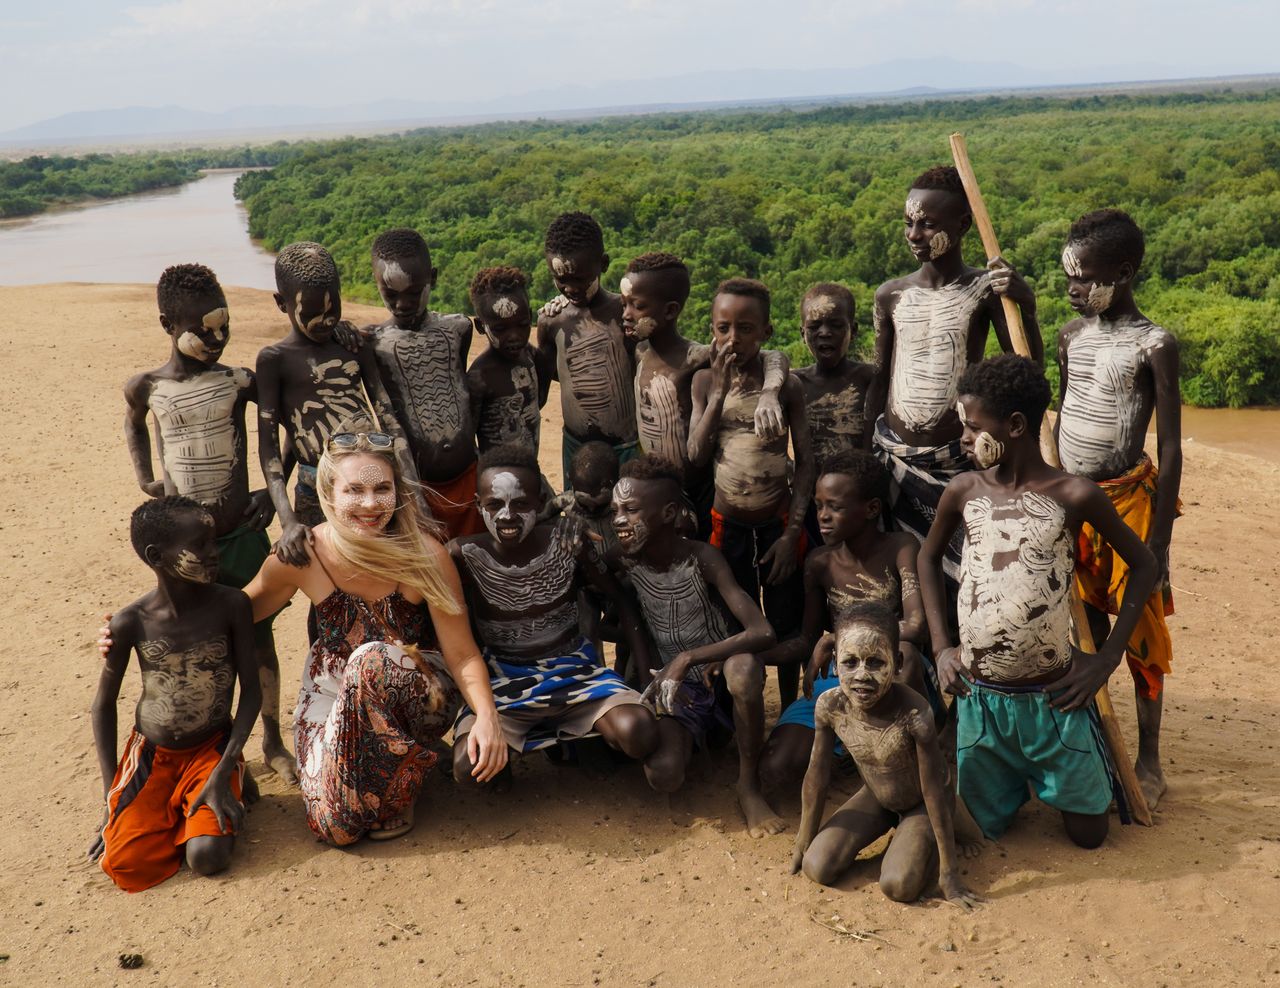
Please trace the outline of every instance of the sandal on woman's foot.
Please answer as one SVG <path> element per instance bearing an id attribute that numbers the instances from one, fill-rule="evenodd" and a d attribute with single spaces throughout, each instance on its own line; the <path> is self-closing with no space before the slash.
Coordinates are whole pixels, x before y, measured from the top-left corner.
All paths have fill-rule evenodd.
<path id="1" fill-rule="evenodd" d="M 403 821 L 399 826 L 392 828 L 371 829 L 367 834 L 368 839 L 376 841 L 382 841 L 394 839 L 403 836 L 412 830 L 414 826 L 413 809 L 409 807 L 398 817 Z"/>

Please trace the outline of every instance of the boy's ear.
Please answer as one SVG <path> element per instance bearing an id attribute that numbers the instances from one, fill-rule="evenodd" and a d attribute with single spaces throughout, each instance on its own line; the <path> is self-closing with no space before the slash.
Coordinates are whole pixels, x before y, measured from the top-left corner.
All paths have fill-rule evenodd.
<path id="1" fill-rule="evenodd" d="M 1009 434 L 1011 438 L 1018 438 L 1028 433 L 1029 424 L 1025 414 L 1019 411 L 1014 411 L 1009 418 Z"/>
<path id="2" fill-rule="evenodd" d="M 428 286 L 432 289 L 436 287 L 438 276 L 438 268 L 433 266 L 430 271 Z"/>
<path id="3" fill-rule="evenodd" d="M 1131 283 L 1136 275 L 1136 271 L 1135 266 L 1128 260 L 1120 262 L 1116 284 L 1122 285 Z"/>
<path id="4" fill-rule="evenodd" d="M 867 519 L 873 519 L 878 518 L 881 514 L 883 510 L 883 505 L 880 498 L 876 497 L 868 500 L 867 505 Z"/>
<path id="5" fill-rule="evenodd" d="M 283 296 L 280 292 L 275 292 L 272 297 L 279 311 L 288 315 L 288 308 L 285 300 Z"/>
<path id="6" fill-rule="evenodd" d="M 679 516 L 680 512 L 680 506 L 673 500 L 665 502 L 660 515 L 664 525 L 673 525 Z"/>
<path id="7" fill-rule="evenodd" d="M 607 253 L 601 254 L 601 272 L 602 274 L 608 270 L 610 263 L 610 257 Z"/>
<path id="8" fill-rule="evenodd" d="M 683 303 L 673 300 L 669 300 L 664 307 L 664 317 L 668 322 L 673 323 L 677 320 L 684 307 Z"/>
<path id="9" fill-rule="evenodd" d="M 965 235 L 971 227 L 973 222 L 973 217 L 971 212 L 966 212 L 962 217 L 960 223 L 960 234 L 962 238 Z"/>
<path id="10" fill-rule="evenodd" d="M 160 313 L 159 318 L 159 322 L 167 334 L 172 335 L 174 331 L 174 326 L 166 315 Z"/>
<path id="11" fill-rule="evenodd" d="M 148 565 L 154 568 L 159 568 L 162 554 L 160 547 L 154 544 L 149 544 L 144 547 L 143 556 Z"/>
<path id="12" fill-rule="evenodd" d="M 765 330 L 765 339 L 769 339 L 773 336 L 774 332 L 774 327 L 771 321 L 766 323 Z"/>

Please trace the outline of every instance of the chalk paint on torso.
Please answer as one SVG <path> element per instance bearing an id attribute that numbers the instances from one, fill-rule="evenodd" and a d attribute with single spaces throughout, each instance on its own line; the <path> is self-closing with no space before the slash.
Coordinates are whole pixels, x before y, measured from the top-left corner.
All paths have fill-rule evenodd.
<path id="1" fill-rule="evenodd" d="M 1167 332 L 1148 321 L 1110 323 L 1094 318 L 1088 319 L 1067 343 L 1068 379 L 1061 410 L 1059 430 L 1059 453 L 1064 470 L 1096 480 L 1111 479 L 1130 469 L 1139 456 L 1151 412 L 1150 400 L 1138 385 L 1138 377 L 1151 363 L 1151 353 L 1167 343 Z"/>
<path id="2" fill-rule="evenodd" d="M 415 447 L 468 440 L 473 427 L 462 344 L 471 323 L 465 316 L 428 313 L 423 326 L 415 331 L 388 325 L 377 330 L 374 352 L 385 383 L 389 386 L 398 419 Z"/>
<path id="3" fill-rule="evenodd" d="M 728 623 L 721 608 L 713 599 L 696 557 L 692 554 L 663 572 L 639 563 L 628 571 L 633 588 L 663 665 L 667 665 L 681 652 L 723 641 L 730 636 Z M 702 670 L 692 666 L 686 679 L 701 679 Z"/>
<path id="4" fill-rule="evenodd" d="M 359 364 L 355 359 L 334 359 L 319 361 L 307 359 L 314 398 L 304 400 L 301 405 L 292 408 L 291 419 L 295 451 L 300 463 L 315 465 L 324 451 L 329 436 L 346 422 L 363 419 L 372 422 L 373 416 L 365 398 Z"/>
<path id="5" fill-rule="evenodd" d="M 758 386 L 742 391 L 740 383 L 731 386 L 723 401 L 715 454 L 714 484 L 717 491 L 731 504 L 746 512 L 755 513 L 776 506 L 780 515 L 788 505 L 790 494 L 788 475 L 787 436 L 763 440 L 755 434 L 755 412 L 763 392 Z"/>
<path id="6" fill-rule="evenodd" d="M 243 369 L 208 370 L 184 381 L 160 379 L 154 381 L 147 403 L 157 421 L 162 442 L 164 471 L 175 492 L 211 506 L 221 503 L 229 495 L 238 461 L 237 440 L 234 417 L 236 404 L 251 379 Z"/>
<path id="7" fill-rule="evenodd" d="M 892 316 L 895 329 L 891 379 L 888 397 L 888 409 L 906 427 L 916 432 L 934 429 L 954 407 L 958 396 L 958 381 L 967 365 L 968 338 L 975 312 L 992 291 L 990 273 L 984 273 L 966 282 L 958 282 L 935 289 L 914 285 L 903 290 Z"/>
<path id="8" fill-rule="evenodd" d="M 1073 542 L 1062 504 L 1038 492 L 1025 492 L 998 504 L 986 496 L 971 499 L 963 510 L 966 538 L 962 558 L 958 610 L 962 663 L 972 673 L 988 681 L 1014 683 L 1035 679 L 1066 667 L 1070 661 L 1070 607 L 1074 570 Z"/>
<path id="9" fill-rule="evenodd" d="M 581 437 L 596 433 L 608 437 L 615 443 L 635 440 L 636 429 L 633 383 L 634 363 L 620 332 L 585 314 L 568 329 L 557 331 L 557 356 L 564 426 L 573 435 Z"/>
<path id="10" fill-rule="evenodd" d="M 490 610 L 513 615 L 507 618 L 475 617 L 481 639 L 496 655 L 508 654 L 518 648 L 518 654 L 526 655 L 554 645 L 576 634 L 579 622 L 575 583 L 577 559 L 554 533 L 545 550 L 525 565 L 508 565 L 501 562 L 479 544 L 472 542 L 462 543 L 461 554 L 469 576 Z"/>

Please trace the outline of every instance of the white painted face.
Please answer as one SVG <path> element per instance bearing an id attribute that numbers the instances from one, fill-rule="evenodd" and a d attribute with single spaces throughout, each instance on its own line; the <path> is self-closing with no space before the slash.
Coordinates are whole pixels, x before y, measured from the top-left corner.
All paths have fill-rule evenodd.
<path id="1" fill-rule="evenodd" d="M 330 293 L 325 291 L 322 309 L 309 319 L 304 319 L 304 291 L 298 291 L 295 297 L 295 319 L 301 332 L 310 339 L 317 342 L 326 342 L 332 338 L 333 331 L 338 322 L 333 310 L 333 301 Z"/>
<path id="2" fill-rule="evenodd" d="M 633 288 L 633 283 L 628 276 L 624 276 L 620 282 L 620 291 L 623 296 L 631 296 Z"/>
<path id="3" fill-rule="evenodd" d="M 412 282 L 411 276 L 393 259 L 377 259 L 375 262 L 378 266 L 381 279 L 386 286 L 396 291 L 405 291 L 411 286 Z"/>
<path id="4" fill-rule="evenodd" d="M 214 343 L 225 344 L 229 334 L 229 310 L 224 306 L 209 311 L 202 318 L 202 324 L 209 333 Z"/>
<path id="5" fill-rule="evenodd" d="M 1069 277 L 1076 278 L 1081 278 L 1083 275 L 1083 269 L 1077 253 L 1072 245 L 1068 244 L 1064 249 L 1062 255 L 1062 264 L 1065 272 Z"/>
<path id="6" fill-rule="evenodd" d="M 351 533 L 364 536 L 375 535 L 383 531 L 390 522 L 396 509 L 396 495 L 393 469 L 385 458 L 375 454 L 342 457 L 335 466 L 334 507 L 337 521 Z"/>
<path id="7" fill-rule="evenodd" d="M 946 232 L 940 230 L 931 237 L 929 243 L 929 256 L 931 260 L 939 258 L 951 248 L 951 240 Z"/>
<path id="8" fill-rule="evenodd" d="M 513 317 L 519 310 L 519 304 L 507 296 L 503 296 L 496 299 L 491 306 L 493 313 L 498 317 L 503 319 Z"/>
<path id="9" fill-rule="evenodd" d="M 551 267 L 554 274 L 559 277 L 574 274 L 576 266 L 573 259 L 560 256 L 553 256 L 551 259 Z"/>
<path id="10" fill-rule="evenodd" d="M 637 319 L 632 328 L 632 335 L 639 340 L 645 340 L 649 339 L 657 328 L 656 319 L 646 316 Z"/>
<path id="11" fill-rule="evenodd" d="M 867 624 L 855 624 L 845 625 L 837 636 L 836 647 L 837 672 L 840 688 L 847 698 L 864 709 L 872 707 L 885 697 L 893 684 L 895 671 L 895 657 L 890 643 L 883 633 Z"/>
<path id="12" fill-rule="evenodd" d="M 533 530 L 537 517 L 536 511 L 516 511 L 512 502 L 528 497 L 519 478 L 511 472 L 500 471 L 493 474 L 490 482 L 491 494 L 481 506 L 480 510 L 487 529 L 494 538 L 500 541 L 522 542 Z M 487 505 L 490 501 L 499 502 L 496 511 Z"/>
<path id="13" fill-rule="evenodd" d="M 1005 448 L 1004 444 L 995 439 L 989 432 L 983 431 L 976 436 L 974 446 L 974 460 L 980 469 L 987 469 L 999 462 L 1004 454 Z"/>
<path id="14" fill-rule="evenodd" d="M 186 356 L 203 363 L 211 363 L 216 361 L 222 350 L 211 350 L 199 335 L 189 331 L 181 334 L 176 343 L 177 349 Z"/>
<path id="15" fill-rule="evenodd" d="M 916 197 L 909 197 L 906 201 L 904 212 L 907 218 L 913 221 L 918 221 L 924 218 L 925 214 L 925 210 L 922 201 Z"/>
<path id="16" fill-rule="evenodd" d="M 614 527 L 619 546 L 629 555 L 634 555 L 640 552 L 647 541 L 650 533 L 648 526 L 641 514 L 638 492 L 634 483 L 630 478 L 622 478 L 614 487 L 613 495 Z"/>

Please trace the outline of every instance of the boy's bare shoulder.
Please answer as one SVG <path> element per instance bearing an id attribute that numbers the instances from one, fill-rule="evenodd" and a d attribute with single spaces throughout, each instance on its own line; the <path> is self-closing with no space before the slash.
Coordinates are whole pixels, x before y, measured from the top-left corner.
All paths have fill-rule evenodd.
<path id="1" fill-rule="evenodd" d="M 878 287 L 874 295 L 874 300 L 878 308 L 886 311 L 902 292 L 913 284 L 913 275 L 908 275 L 888 280 Z"/>
<path id="2" fill-rule="evenodd" d="M 851 370 L 849 376 L 849 381 L 851 384 L 864 386 L 869 384 L 875 373 L 875 368 L 871 363 L 851 360 Z"/>
<path id="3" fill-rule="evenodd" d="M 149 396 L 154 385 L 160 378 L 161 368 L 154 368 L 150 370 L 140 372 L 132 376 L 126 381 L 123 389 L 127 399 L 132 403 L 144 403 Z"/>
<path id="4" fill-rule="evenodd" d="M 842 690 L 837 687 L 825 691 L 816 698 L 814 712 L 815 724 L 822 722 L 830 723 L 832 719 L 846 712 L 848 708 L 848 702 Z"/>
<path id="5" fill-rule="evenodd" d="M 895 554 L 904 549 L 919 549 L 920 543 L 916 537 L 908 532 L 884 532 L 885 544 Z"/>

